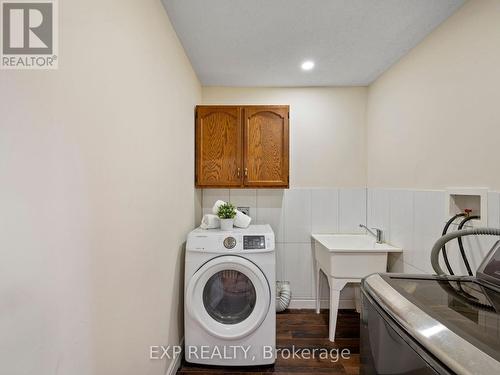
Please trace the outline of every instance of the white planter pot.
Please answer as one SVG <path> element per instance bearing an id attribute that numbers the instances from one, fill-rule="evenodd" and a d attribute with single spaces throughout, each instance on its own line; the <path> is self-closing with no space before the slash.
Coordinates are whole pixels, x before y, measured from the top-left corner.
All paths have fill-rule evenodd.
<path id="1" fill-rule="evenodd" d="M 221 230 L 225 231 L 229 231 L 233 229 L 234 219 L 220 219 L 220 222 Z"/>

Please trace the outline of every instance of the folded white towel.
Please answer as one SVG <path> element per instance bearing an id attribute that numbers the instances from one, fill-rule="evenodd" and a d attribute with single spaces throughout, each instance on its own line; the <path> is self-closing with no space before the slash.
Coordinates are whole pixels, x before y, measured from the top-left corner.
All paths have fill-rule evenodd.
<path id="1" fill-rule="evenodd" d="M 220 219 L 215 215 L 211 214 L 207 214 L 202 217 L 200 228 L 205 229 L 212 229 L 219 228 L 220 226 Z"/>
<path id="2" fill-rule="evenodd" d="M 249 216 L 238 210 L 236 210 L 236 215 L 234 219 L 234 226 L 241 228 L 247 228 L 250 224 L 252 219 Z M 212 211 L 215 215 L 217 214 L 219 207 L 220 206 L 227 203 L 221 200 L 217 200 L 214 205 Z"/>
<path id="3" fill-rule="evenodd" d="M 251 217 L 238 210 L 236 211 L 236 215 L 234 219 L 234 226 L 241 228 L 247 228 L 250 224 L 252 219 L 251 218 Z"/>

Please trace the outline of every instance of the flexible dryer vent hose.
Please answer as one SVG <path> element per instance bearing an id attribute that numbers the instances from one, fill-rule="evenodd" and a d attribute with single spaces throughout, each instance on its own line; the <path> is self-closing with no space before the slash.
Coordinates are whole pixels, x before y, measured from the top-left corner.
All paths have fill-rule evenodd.
<path id="1" fill-rule="evenodd" d="M 291 298 L 291 292 L 290 283 L 287 281 L 277 281 L 276 286 L 276 310 L 277 312 L 281 312 L 285 310 L 289 306 Z"/>
<path id="2" fill-rule="evenodd" d="M 441 268 L 439 264 L 439 254 L 443 246 L 448 242 L 456 238 L 465 236 L 476 235 L 485 235 L 500 236 L 500 229 L 494 228 L 477 228 L 471 229 L 459 230 L 445 235 L 438 239 L 434 245 L 431 252 L 431 263 L 433 268 L 437 275 L 445 275 L 445 272 Z"/>

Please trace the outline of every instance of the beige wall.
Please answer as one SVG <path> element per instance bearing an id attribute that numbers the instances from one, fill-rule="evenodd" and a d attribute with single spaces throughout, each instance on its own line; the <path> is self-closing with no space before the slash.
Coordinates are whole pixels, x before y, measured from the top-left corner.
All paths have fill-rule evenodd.
<path id="1" fill-rule="evenodd" d="M 291 187 L 358 187 L 366 185 L 365 152 L 365 118 L 366 88 L 247 88 L 203 87 L 203 104 L 290 104 L 290 179 Z"/>
<path id="2" fill-rule="evenodd" d="M 442 188 L 450 186 L 482 186 L 498 190 L 500 186 L 499 162 L 500 118 L 500 0 L 470 0 L 454 15 L 372 85 L 369 89 L 367 119 L 367 136 L 368 186 L 376 187 Z"/>
<path id="3" fill-rule="evenodd" d="M 0 372 L 7 374 L 83 374 L 164 374 L 167 362 L 148 360 L 150 345 L 177 344 L 182 334 L 181 248 L 186 235 L 195 223 L 195 193 L 193 187 L 193 108 L 201 99 L 201 88 L 159 1 L 112 0 L 60 1 L 60 68 L 56 71 L 0 71 L 0 288 Z"/>

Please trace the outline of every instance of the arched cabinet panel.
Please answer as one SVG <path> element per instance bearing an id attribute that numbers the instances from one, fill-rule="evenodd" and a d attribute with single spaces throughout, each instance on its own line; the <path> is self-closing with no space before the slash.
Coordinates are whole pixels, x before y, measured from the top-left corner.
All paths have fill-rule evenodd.
<path id="1" fill-rule="evenodd" d="M 288 108 L 282 107 L 246 107 L 243 112 L 244 116 L 244 151 L 245 185 L 250 187 L 261 187 L 265 186 L 274 187 L 288 187 L 288 165 L 289 161 L 288 148 Z"/>
<path id="2" fill-rule="evenodd" d="M 227 187 L 241 187 L 243 170 L 242 165 L 242 134 L 241 109 L 236 107 L 198 107 L 196 115 L 196 186 Z"/>

